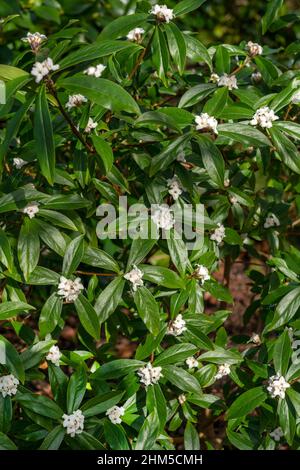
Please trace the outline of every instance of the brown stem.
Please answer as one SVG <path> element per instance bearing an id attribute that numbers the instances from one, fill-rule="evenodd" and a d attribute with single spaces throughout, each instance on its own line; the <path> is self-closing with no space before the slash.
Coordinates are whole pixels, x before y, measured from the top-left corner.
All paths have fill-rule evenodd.
<path id="1" fill-rule="evenodd" d="M 96 153 L 96 152 L 93 146 L 88 143 L 80 132 L 77 128 L 68 114 L 65 110 L 63 106 L 58 97 L 58 95 L 53 82 L 50 78 L 47 81 L 47 86 L 49 91 L 55 99 L 57 101 L 58 107 L 62 115 L 65 119 L 69 125 L 73 133 L 79 140 L 88 151 L 93 154 Z"/>
<path id="2" fill-rule="evenodd" d="M 151 44 L 155 29 L 154 29 L 152 34 L 146 46 L 141 52 L 134 67 L 129 75 L 129 80 L 132 80 L 135 75 L 145 56 L 148 51 Z"/>

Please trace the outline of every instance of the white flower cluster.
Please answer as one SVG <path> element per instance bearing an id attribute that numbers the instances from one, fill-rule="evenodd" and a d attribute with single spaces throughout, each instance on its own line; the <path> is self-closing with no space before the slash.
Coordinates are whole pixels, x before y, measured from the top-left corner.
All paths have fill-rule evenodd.
<path id="1" fill-rule="evenodd" d="M 78 276 L 75 280 L 68 279 L 61 275 L 60 280 L 60 281 L 58 285 L 58 295 L 60 296 L 68 302 L 74 302 L 78 297 L 80 293 L 84 288 L 84 287 L 81 282 L 81 280 Z"/>
<path id="2" fill-rule="evenodd" d="M 216 73 L 212 73 L 210 77 L 209 81 L 213 83 L 218 83 L 218 82 L 220 78 L 218 74 Z"/>
<path id="3" fill-rule="evenodd" d="M 160 379 L 162 376 L 161 372 L 162 368 L 160 367 L 153 367 L 149 362 L 147 365 L 139 369 L 137 373 L 138 374 L 140 378 L 140 382 L 147 386 L 149 386 L 158 383 Z"/>
<path id="4" fill-rule="evenodd" d="M 279 397 L 283 399 L 285 398 L 285 390 L 289 388 L 290 384 L 286 381 L 284 377 L 279 375 L 274 375 L 269 378 L 267 389 L 270 394 L 272 398 Z"/>
<path id="5" fill-rule="evenodd" d="M 39 211 L 39 205 L 37 202 L 33 201 L 29 203 L 22 209 L 22 211 L 23 213 L 28 215 L 31 220 Z"/>
<path id="6" fill-rule="evenodd" d="M 36 52 L 37 52 L 40 46 L 43 41 L 47 40 L 47 38 L 44 34 L 40 34 L 39 32 L 32 33 L 28 32 L 26 36 L 21 39 L 24 42 L 28 43 L 33 51 Z"/>
<path id="7" fill-rule="evenodd" d="M 270 215 L 269 213 L 265 220 L 264 224 L 264 228 L 272 228 L 270 227 L 280 226 L 280 222 L 279 220 L 275 215 L 271 213 Z"/>
<path id="8" fill-rule="evenodd" d="M 167 182 L 168 187 L 169 189 L 169 193 L 173 198 L 176 201 L 182 193 L 183 192 L 181 186 L 180 182 L 177 176 L 175 175 L 172 179 L 168 179 Z"/>
<path id="9" fill-rule="evenodd" d="M 300 89 L 299 91 L 295 92 L 293 96 L 292 97 L 291 102 L 294 104 L 299 104 L 300 102 Z"/>
<path id="10" fill-rule="evenodd" d="M 157 228 L 160 228 L 168 230 L 172 228 L 173 227 L 175 222 L 173 213 L 172 212 L 170 208 L 166 205 L 156 205 L 156 206 L 153 213 L 152 213 L 151 217 Z"/>
<path id="11" fill-rule="evenodd" d="M 124 407 L 113 406 L 113 407 L 107 410 L 106 414 L 110 420 L 113 424 L 119 424 L 122 422 L 121 417 L 125 414 L 125 410 Z"/>
<path id="12" fill-rule="evenodd" d="M 269 107 L 265 106 L 263 107 L 258 109 L 255 113 L 251 121 L 250 122 L 251 125 L 255 126 L 259 126 L 263 128 L 271 128 L 272 126 L 272 122 L 278 119 L 279 119 L 279 117 L 275 115 L 274 111 L 269 108 Z"/>
<path id="13" fill-rule="evenodd" d="M 256 333 L 252 333 L 251 337 L 250 338 L 249 342 L 251 342 L 257 345 L 260 345 L 261 344 L 261 340 L 259 335 Z"/>
<path id="14" fill-rule="evenodd" d="M 210 279 L 209 271 L 208 270 L 205 266 L 196 264 L 196 268 L 193 274 L 194 276 L 195 277 L 200 280 L 200 282 L 202 285 L 205 281 Z"/>
<path id="15" fill-rule="evenodd" d="M 58 347 L 59 346 L 53 345 L 50 349 L 46 357 L 46 360 L 53 363 L 54 365 L 59 366 L 60 362 L 61 355 L 62 355 Z"/>
<path id="16" fill-rule="evenodd" d="M 199 366 L 199 362 L 198 361 L 195 357 L 191 356 L 192 357 L 188 357 L 185 362 L 186 362 L 187 365 L 189 369 L 197 368 Z"/>
<path id="17" fill-rule="evenodd" d="M 59 65 L 58 64 L 54 65 L 52 60 L 51 58 L 47 58 L 42 62 L 35 62 L 35 63 L 32 68 L 31 73 L 35 78 L 35 82 L 38 83 L 46 76 L 52 71 L 55 71 L 59 69 Z"/>
<path id="18" fill-rule="evenodd" d="M 196 126 L 196 130 L 200 130 L 204 129 L 211 130 L 216 134 L 218 134 L 217 125 L 218 125 L 218 121 L 213 117 L 206 113 L 201 113 L 200 115 L 196 115 L 195 118 Z"/>
<path id="19" fill-rule="evenodd" d="M 211 240 L 216 242 L 219 246 L 221 244 L 225 236 L 225 228 L 222 224 L 218 223 L 218 226 L 211 235 L 210 238 Z"/>
<path id="20" fill-rule="evenodd" d="M 106 66 L 102 64 L 99 64 L 95 66 L 91 66 L 86 69 L 83 73 L 89 75 L 89 76 L 93 76 L 97 78 L 101 77 L 102 74 L 106 68 Z"/>
<path id="21" fill-rule="evenodd" d="M 165 5 L 161 5 L 155 4 L 150 11 L 150 15 L 151 14 L 155 15 L 158 20 L 161 21 L 168 23 L 174 18 L 174 14 L 172 9 L 170 9 Z"/>
<path id="22" fill-rule="evenodd" d="M 235 75 L 229 75 L 226 73 L 225 73 L 218 79 L 217 83 L 219 87 L 224 86 L 228 88 L 229 90 L 238 89 L 237 80 Z"/>
<path id="23" fill-rule="evenodd" d="M 133 41 L 139 42 L 141 40 L 142 36 L 145 32 L 146 31 L 142 28 L 137 27 L 130 31 L 129 32 L 127 35 L 127 39 Z"/>
<path id="24" fill-rule="evenodd" d="M 283 438 L 284 434 L 281 428 L 282 427 L 278 427 L 275 429 L 271 432 L 270 431 L 270 435 L 275 441 L 279 442 L 282 436 Z"/>
<path id="25" fill-rule="evenodd" d="M 252 79 L 254 83 L 259 83 L 262 79 L 262 75 L 258 70 L 257 72 L 253 72 L 251 75 L 251 79 Z"/>
<path id="26" fill-rule="evenodd" d="M 84 96 L 80 94 L 69 95 L 68 101 L 65 106 L 68 110 L 70 110 L 75 107 L 78 107 L 87 102 L 87 98 Z"/>
<path id="27" fill-rule="evenodd" d="M 185 325 L 187 324 L 180 313 L 176 318 L 169 323 L 167 330 L 167 334 L 169 335 L 178 336 L 182 334 L 187 329 Z"/>
<path id="28" fill-rule="evenodd" d="M 257 43 L 253 43 L 252 41 L 249 41 L 246 46 L 246 50 L 248 51 L 250 56 L 253 57 L 259 55 L 260 55 L 263 53 L 263 49 L 262 46 Z"/>
<path id="29" fill-rule="evenodd" d="M 225 363 L 226 364 L 221 365 L 218 367 L 218 371 L 216 375 L 215 376 L 215 380 L 221 379 L 222 378 L 230 374 L 230 365 Z"/>
<path id="30" fill-rule="evenodd" d="M 64 414 L 62 418 L 63 418 L 63 425 L 67 430 L 67 435 L 68 433 L 71 437 L 75 437 L 76 434 L 79 434 L 83 432 L 84 426 L 84 419 L 85 421 L 84 415 L 83 415 L 81 410 L 78 410 L 69 415 L 65 414 Z"/>
<path id="31" fill-rule="evenodd" d="M 88 122 L 85 128 L 84 132 L 86 133 L 90 133 L 97 127 L 98 123 L 94 121 L 93 120 L 91 117 L 89 117 Z"/>
<path id="32" fill-rule="evenodd" d="M 20 169 L 29 162 L 26 161 L 21 158 L 17 157 L 16 157 L 14 158 L 13 159 L 13 167 L 14 165 L 16 169 Z"/>
<path id="33" fill-rule="evenodd" d="M 181 405 L 182 405 L 184 404 L 186 400 L 186 396 L 184 394 L 180 394 L 178 397 L 178 400 Z"/>
<path id="34" fill-rule="evenodd" d="M 8 374 L 10 375 L 1 376 L 0 379 L 0 392 L 4 398 L 7 396 L 14 396 L 17 392 L 17 388 L 19 384 L 19 380 L 12 374 Z"/>
<path id="35" fill-rule="evenodd" d="M 133 291 L 136 291 L 139 286 L 143 286 L 143 282 L 142 278 L 143 276 L 143 272 L 135 265 L 133 265 L 133 269 L 124 275 L 124 278 L 130 282 L 132 283 L 132 287 Z"/>

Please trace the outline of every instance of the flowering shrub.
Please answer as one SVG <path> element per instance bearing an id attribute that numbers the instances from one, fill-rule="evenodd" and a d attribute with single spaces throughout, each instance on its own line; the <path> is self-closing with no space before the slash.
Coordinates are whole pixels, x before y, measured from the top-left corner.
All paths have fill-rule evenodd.
<path id="1" fill-rule="evenodd" d="M 299 41 L 277 50 L 252 37 L 237 44 L 215 44 L 207 48 L 184 26 L 186 15 L 198 14 L 205 0 L 184 0 L 170 6 L 138 1 L 136 7 L 110 22 L 88 42 L 83 29 L 72 21 L 46 35 L 34 30 L 34 23 L 28 21 L 31 31 L 23 36 L 10 33 L 18 19 L 13 15 L 2 19 L 2 36 L 12 54 L 6 65 L 0 65 L 0 79 L 5 83 L 5 103 L 1 104 L 0 267 L 0 448 L 5 449 L 195 449 L 204 448 L 251 449 L 300 448 L 299 328 L 300 324 L 300 253 L 295 229 L 299 223 L 300 198 L 299 109 L 300 98 Z M 230 291 L 230 272 L 234 263 L 242 263 L 251 285 L 252 301 L 243 313 L 243 329 L 234 332 L 230 322 L 235 300 Z M 262 18 L 262 33 L 280 20 L 282 1 L 269 0 Z M 179 230 L 177 214 L 189 208 L 193 212 L 188 218 L 189 232 Z M 128 351 L 120 354 L 119 339 L 127 339 Z M 219 429 L 221 439 L 211 438 L 211 431 Z M 105 217 L 112 210 L 116 212 L 116 220 Z"/>

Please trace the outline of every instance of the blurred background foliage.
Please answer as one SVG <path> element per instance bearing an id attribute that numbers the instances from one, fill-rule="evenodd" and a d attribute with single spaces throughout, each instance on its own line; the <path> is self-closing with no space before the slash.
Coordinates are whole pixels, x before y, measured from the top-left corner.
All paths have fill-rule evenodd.
<path id="1" fill-rule="evenodd" d="M 242 41 L 254 40 L 265 44 L 274 49 L 283 48 L 288 44 L 296 42 L 297 51 L 300 47 L 300 0 L 282 0 L 278 17 L 262 40 L 261 19 L 267 9 L 268 1 L 264 0 L 207 0 L 201 7 L 190 15 L 185 15 L 177 21 L 177 25 L 183 30 L 193 31 L 206 46 L 219 43 L 238 44 Z M 137 4 L 139 8 L 147 11 L 149 3 L 144 1 L 126 0 L 19 0 L 0 0 L 0 17 L 4 18 L 10 15 L 20 15 L 11 21 L 0 24 L 0 61 L 9 62 L 14 56 L 14 44 L 25 32 L 38 30 L 43 33 L 49 35 L 60 29 L 70 21 L 74 21 L 74 36 L 78 27 L 86 32 L 80 38 L 92 42 L 106 24 L 115 18 L 135 11 Z M 157 3 L 165 3 L 172 8 L 177 2 L 163 0 Z"/>

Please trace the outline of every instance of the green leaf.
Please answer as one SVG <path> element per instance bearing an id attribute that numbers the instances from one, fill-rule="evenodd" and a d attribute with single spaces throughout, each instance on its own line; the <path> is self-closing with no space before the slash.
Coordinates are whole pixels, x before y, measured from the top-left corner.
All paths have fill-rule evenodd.
<path id="1" fill-rule="evenodd" d="M 35 307 L 32 306 L 26 303 L 18 301 L 6 301 L 0 304 L 0 320 L 4 320 L 15 316 L 23 312 L 31 310 L 35 310 Z"/>
<path id="2" fill-rule="evenodd" d="M 209 99 L 205 104 L 203 108 L 203 112 L 207 113 L 211 116 L 218 117 L 220 116 L 223 110 L 226 105 L 228 97 L 228 89 L 227 87 L 223 87 L 221 88 L 216 90 L 212 98 Z M 218 126 L 218 130 L 219 132 L 219 128 Z"/>
<path id="3" fill-rule="evenodd" d="M 127 264 L 127 270 L 129 270 L 130 269 L 132 265 L 137 264 L 136 265 L 143 261 L 145 257 L 146 257 L 153 247 L 155 245 L 156 241 L 155 239 L 146 239 L 139 238 L 132 240 L 128 259 Z"/>
<path id="4" fill-rule="evenodd" d="M 118 277 L 111 282 L 110 282 L 108 286 L 101 292 L 97 299 L 94 307 L 99 319 L 100 323 L 105 322 L 109 316 L 113 313 L 121 301 L 124 287 L 125 283 L 125 279 L 122 277 Z"/>
<path id="5" fill-rule="evenodd" d="M 189 263 L 187 250 L 186 245 L 182 239 L 178 238 L 178 234 L 172 228 L 169 233 L 170 237 L 167 237 L 167 243 L 170 256 L 174 264 L 181 275 L 184 275 L 187 267 Z"/>
<path id="6" fill-rule="evenodd" d="M 170 270 L 170 269 L 159 266 L 140 265 L 139 267 L 143 272 L 143 279 L 167 288 L 184 288 L 185 284 L 183 280 L 175 272 Z"/>
<path id="7" fill-rule="evenodd" d="M 36 152 L 41 171 L 47 180 L 49 184 L 53 185 L 55 170 L 55 149 L 52 125 L 52 123 L 46 96 L 46 89 L 44 84 L 40 89 L 36 99 L 35 106 L 34 133 Z"/>
<path id="8" fill-rule="evenodd" d="M 180 136 L 173 141 L 157 155 L 151 159 L 151 164 L 150 173 L 150 177 L 154 176 L 157 172 L 166 169 L 175 159 L 176 161 L 177 150 L 183 146 L 190 138 L 189 133 L 184 135 Z"/>
<path id="9" fill-rule="evenodd" d="M 153 410 L 146 419 L 143 424 L 139 432 L 135 446 L 135 450 L 151 450 L 153 447 L 158 436 L 160 424 L 158 414 L 156 410 Z"/>
<path id="10" fill-rule="evenodd" d="M 178 67 L 179 72 L 182 76 L 185 68 L 186 54 L 186 45 L 184 37 L 181 32 L 178 28 L 174 23 L 170 22 L 171 23 L 165 25 L 165 28 L 169 50 L 174 62 Z"/>
<path id="11" fill-rule="evenodd" d="M 6 366 L 10 372 L 14 375 L 23 383 L 25 378 L 24 368 L 19 355 L 11 343 L 4 337 L 0 334 L 0 349 L 1 347 L 0 362 L 1 364 Z"/>
<path id="12" fill-rule="evenodd" d="M 230 364 L 234 364 L 238 363 L 242 361 L 242 357 L 239 352 L 230 350 L 226 350 L 220 347 L 216 346 L 214 347 L 216 348 L 212 351 L 208 351 L 204 353 L 199 356 L 199 360 L 203 360 L 208 362 L 212 362 L 218 364 L 222 364 L 226 363 Z"/>
<path id="13" fill-rule="evenodd" d="M 0 432 L 3 433 L 7 434 L 11 426 L 12 416 L 12 402 L 10 397 L 9 396 L 3 397 L 1 393 L 0 398 Z"/>
<path id="14" fill-rule="evenodd" d="M 145 367 L 145 363 L 141 361 L 133 359 L 117 359 L 110 362 L 105 363 L 92 374 L 92 380 L 100 380 L 111 379 L 121 377 L 135 371 L 140 368 Z"/>
<path id="15" fill-rule="evenodd" d="M 294 316 L 297 312 L 300 306 L 300 287 L 297 287 L 290 292 L 282 298 L 277 307 L 275 311 L 274 317 L 270 324 L 266 326 L 264 331 L 267 332 L 276 329 L 290 321 Z"/>
<path id="16" fill-rule="evenodd" d="M 184 449 L 187 450 L 200 450 L 200 442 L 198 433 L 196 429 L 193 424 L 189 421 L 187 421 L 184 433 Z"/>
<path id="17" fill-rule="evenodd" d="M 277 18 L 280 9 L 283 4 L 283 0 L 269 0 L 266 12 L 262 18 L 262 34 L 265 34 L 271 25 Z"/>
<path id="18" fill-rule="evenodd" d="M 57 325 L 61 316 L 63 302 L 62 298 L 59 297 L 56 292 L 53 292 L 43 305 L 39 319 L 39 327 L 41 336 L 44 337 L 49 333 L 53 331 Z"/>
<path id="19" fill-rule="evenodd" d="M 58 450 L 64 438 L 65 434 L 65 428 L 61 425 L 55 426 L 52 430 L 46 437 L 39 448 L 39 450 Z"/>
<path id="20" fill-rule="evenodd" d="M 175 5 L 174 9 L 174 13 L 175 17 L 177 17 L 193 11 L 201 6 L 206 0 L 183 0 L 181 1 Z"/>
<path id="21" fill-rule="evenodd" d="M 25 370 L 31 369 L 39 364 L 44 358 L 47 353 L 48 353 L 51 346 L 55 344 L 55 340 L 46 340 L 44 341 L 39 341 L 38 343 L 34 344 L 28 348 L 23 352 L 22 352 L 20 357 Z"/>
<path id="22" fill-rule="evenodd" d="M 0 450 L 6 450 L 10 451 L 13 450 L 17 450 L 17 447 L 13 441 L 7 436 L 4 433 L 0 432 Z"/>
<path id="23" fill-rule="evenodd" d="M 161 79 L 165 86 L 167 86 L 167 82 L 166 75 L 168 71 L 169 61 L 169 54 L 167 44 L 163 33 L 159 27 L 156 27 L 151 44 L 152 48 L 152 58 L 154 66 L 156 69 L 159 78 Z"/>
<path id="24" fill-rule="evenodd" d="M 171 383 L 180 389 L 184 391 L 198 394 L 202 392 L 201 387 L 199 383 L 195 377 L 188 372 L 181 368 L 171 365 L 164 365 L 162 372 L 163 376 Z"/>
<path id="25" fill-rule="evenodd" d="M 159 365 L 160 366 L 164 365 L 173 364 L 185 361 L 189 357 L 194 355 L 199 349 L 194 345 L 189 343 L 180 343 L 169 347 L 164 351 L 155 359 L 154 364 L 155 366 Z"/>
<path id="26" fill-rule="evenodd" d="M 30 275 L 34 270 L 38 264 L 40 253 L 40 243 L 37 226 L 27 217 L 25 217 L 19 234 L 17 250 L 20 267 L 24 275 L 25 281 L 28 281 Z"/>
<path id="27" fill-rule="evenodd" d="M 263 387 L 257 387 L 249 390 L 241 394 L 233 403 L 228 410 L 228 419 L 234 419 L 239 418 L 245 416 L 253 411 L 253 410 L 261 405 L 267 399 L 268 395 Z"/>
<path id="28" fill-rule="evenodd" d="M 223 156 L 219 150 L 211 140 L 207 137 L 198 135 L 197 138 L 204 166 L 209 176 L 214 183 L 219 187 L 223 187 L 224 185 L 225 166 Z"/>
<path id="29" fill-rule="evenodd" d="M 208 83 L 204 83 L 206 84 L 200 84 L 195 86 L 191 88 L 183 94 L 179 102 L 178 107 L 181 108 L 190 107 L 196 104 L 202 100 L 210 94 L 215 90 L 216 90 L 216 86 L 214 84 Z"/>
<path id="30" fill-rule="evenodd" d="M 272 145 L 269 139 L 262 132 L 255 128 L 248 125 L 237 123 L 218 124 L 218 133 L 220 137 L 226 137 L 240 143 L 241 141 L 244 145 L 251 146 L 270 146 Z M 218 140 L 216 143 L 218 144 Z"/>
<path id="31" fill-rule="evenodd" d="M 15 400 L 23 407 L 39 415 L 43 416 L 57 420 L 61 420 L 63 414 L 63 410 L 52 400 L 45 396 L 31 393 L 17 393 Z"/>
<path id="32" fill-rule="evenodd" d="M 160 430 L 163 431 L 167 418 L 167 405 L 166 400 L 159 384 L 155 384 L 147 388 L 146 395 L 146 403 L 148 412 L 151 413 L 156 409 L 160 423 Z"/>
<path id="33" fill-rule="evenodd" d="M 289 335 L 288 330 L 285 330 L 276 341 L 275 344 L 273 355 L 274 367 L 276 372 L 283 376 L 285 376 L 288 369 L 289 361 L 292 354 L 291 341 Z"/>
<path id="34" fill-rule="evenodd" d="M 131 30 L 137 27 L 141 27 L 147 19 L 148 15 L 144 13 L 138 13 L 119 17 L 110 22 L 106 25 L 98 36 L 97 41 L 109 40 L 116 39 L 123 36 L 127 35 Z"/>
<path id="35" fill-rule="evenodd" d="M 155 336 L 158 335 L 160 328 L 160 314 L 158 305 L 155 299 L 149 290 L 145 286 L 140 286 L 134 294 L 134 301 L 136 305 L 139 315 L 140 316 L 150 332 Z"/>
<path id="36" fill-rule="evenodd" d="M 1 227 L 0 229 L 0 260 L 11 272 L 13 269 L 13 258 L 9 240 L 5 232 Z"/>
<path id="37" fill-rule="evenodd" d="M 85 76 L 77 75 L 77 76 L 66 78 L 61 81 L 59 85 L 70 91 L 82 94 L 96 104 L 100 105 L 114 112 L 123 112 L 125 111 L 129 113 L 140 114 L 139 108 L 137 104 L 127 91 L 125 90 L 119 85 L 109 80 L 101 78 L 97 78 L 92 76 Z"/>
<path id="38" fill-rule="evenodd" d="M 92 398 L 84 403 L 81 409 L 83 413 L 86 418 L 95 416 L 105 412 L 112 407 L 119 403 L 121 399 L 125 392 L 114 391 L 116 392 L 111 392 L 98 396 Z"/>
<path id="39" fill-rule="evenodd" d="M 69 277 L 76 269 L 80 263 L 84 252 L 84 236 L 80 235 L 72 240 L 67 247 L 64 257 L 63 261 L 62 272 L 63 276 Z"/>
<path id="40" fill-rule="evenodd" d="M 216 51 L 215 60 L 216 58 L 216 72 L 219 74 L 229 73 L 230 71 L 230 55 L 228 51 L 224 46 L 220 45 L 221 46 L 217 46 Z"/>
<path id="41" fill-rule="evenodd" d="M 111 449 L 114 450 L 120 451 L 121 450 L 129 450 L 130 448 L 127 439 L 126 434 L 122 427 L 122 426 L 111 423 L 108 419 L 104 423 L 104 432 L 105 440 L 108 444 Z"/>
<path id="42" fill-rule="evenodd" d="M 296 421 L 295 410 L 291 402 L 287 396 L 284 400 L 280 399 L 278 403 L 278 408 L 277 412 L 279 416 L 279 420 L 280 426 L 289 445 L 293 444 L 296 428 Z"/>
<path id="43" fill-rule="evenodd" d="M 78 409 L 84 397 L 86 389 L 87 382 L 87 378 L 86 373 L 84 367 L 79 367 L 72 375 L 70 378 L 67 390 L 67 410 L 68 414 L 70 414 Z"/>
<path id="44" fill-rule="evenodd" d="M 105 174 L 109 173 L 111 170 L 114 160 L 113 152 L 111 147 L 110 144 L 100 137 L 93 134 L 92 139 L 93 143 L 99 157 L 100 157 L 100 161 L 98 158 L 99 165 Z"/>
<path id="45" fill-rule="evenodd" d="M 293 142 L 286 137 L 278 128 L 272 127 L 274 128 L 269 129 L 270 134 L 275 147 L 283 163 L 287 166 L 293 171 L 298 174 L 300 174 L 300 154 L 297 149 Z"/>
<path id="46" fill-rule="evenodd" d="M 80 294 L 74 303 L 77 312 L 81 323 L 84 329 L 95 339 L 99 339 L 100 335 L 100 328 L 99 319 L 96 310 L 84 296 L 84 295 Z"/>

